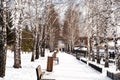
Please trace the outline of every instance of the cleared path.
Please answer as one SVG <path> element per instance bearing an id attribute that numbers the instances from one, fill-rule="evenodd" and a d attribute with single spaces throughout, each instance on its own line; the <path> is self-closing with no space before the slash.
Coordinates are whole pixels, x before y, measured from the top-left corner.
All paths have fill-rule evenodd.
<path id="1" fill-rule="evenodd" d="M 88 66 L 82 62 L 78 60 L 73 56 L 69 54 L 67 54 L 63 52 L 59 52 L 58 56 L 59 58 L 59 63 L 58 65 L 54 64 L 53 68 L 53 72 L 47 73 L 46 73 L 44 77 L 46 78 L 60 80 L 111 80 L 110 78 L 106 77 L 106 75 L 100 73 Z"/>

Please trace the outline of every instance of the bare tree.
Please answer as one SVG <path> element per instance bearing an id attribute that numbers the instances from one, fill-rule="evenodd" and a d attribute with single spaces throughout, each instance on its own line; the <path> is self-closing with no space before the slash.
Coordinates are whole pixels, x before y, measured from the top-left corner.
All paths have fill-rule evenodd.
<path id="1" fill-rule="evenodd" d="M 57 44 L 54 44 L 57 42 L 55 40 L 58 38 L 56 37 L 60 35 L 56 33 L 60 31 L 59 30 L 60 26 L 58 25 L 60 25 L 59 22 L 58 14 L 55 9 L 53 4 L 51 3 L 47 5 L 47 15 L 46 13 L 47 24 L 44 25 L 47 26 L 48 31 L 47 29 L 48 34 L 47 35 L 49 40 L 48 40 L 50 51 L 53 51 L 56 47 Z"/>
<path id="2" fill-rule="evenodd" d="M 90 61 L 91 59 L 91 55 L 94 59 L 94 55 L 93 49 L 91 49 L 95 47 L 92 45 L 95 45 L 91 43 L 93 43 L 95 39 L 93 39 L 95 35 L 96 37 L 97 32 L 100 32 L 98 31 L 99 29 L 97 31 L 97 26 L 98 26 L 95 19 L 99 16 L 96 15 L 99 13 L 99 8 L 98 10 L 96 6 L 98 6 L 98 4 L 96 2 L 98 1 L 94 0 L 85 0 L 84 3 L 83 7 L 82 5 L 83 9 L 81 11 L 81 16 L 82 14 L 80 21 L 80 26 L 81 24 L 79 31 L 80 29 L 80 36 L 83 37 L 87 37 L 87 46 L 86 44 L 88 51 L 88 56 Z M 93 62 L 94 60 L 93 58 Z"/>
<path id="3" fill-rule="evenodd" d="M 34 42 L 33 47 L 33 51 L 31 59 L 31 61 L 34 61 L 36 54 L 39 54 L 39 52 L 37 52 L 37 47 L 39 50 L 37 43 L 38 45 L 38 29 L 39 31 L 38 24 L 38 20 L 37 22 L 39 14 L 38 13 L 38 0 L 34 0 L 36 1 L 32 4 L 35 4 L 34 9 L 35 9 L 35 13 L 34 17 L 35 15 L 34 19 L 35 17 L 34 21 L 35 19 L 34 26 L 32 26 L 33 28 L 32 27 L 33 31 L 32 29 L 33 33 L 33 44 Z M 36 56 L 36 58 L 37 58 L 37 57 Z"/>
<path id="4" fill-rule="evenodd" d="M 119 17 L 120 11 L 120 1 L 118 0 L 111 0 L 112 4 L 112 9 L 111 9 L 113 12 L 111 18 L 112 16 L 112 22 L 113 30 L 112 28 L 113 32 L 112 33 L 113 37 L 114 47 L 116 58 L 115 57 L 116 61 L 116 70 L 120 70 L 120 61 L 119 63 L 120 59 L 119 51 L 120 47 L 116 44 L 119 44 L 117 42 L 117 38 L 120 37 L 119 29 L 120 25 L 119 22 L 120 24 L 120 15 Z"/>
<path id="5" fill-rule="evenodd" d="M 67 51 L 73 52 L 72 51 L 75 45 L 75 42 L 78 40 L 79 36 L 79 28 L 78 30 L 79 26 L 78 22 L 79 24 L 79 18 L 80 20 L 79 16 L 80 16 L 78 7 L 80 6 L 78 5 L 73 5 L 73 4 L 69 6 L 65 16 L 64 27 L 63 28 L 63 32 L 64 38 L 66 42 L 64 43 L 66 43 Z"/>
<path id="6" fill-rule="evenodd" d="M 33 47 L 32 52 L 33 50 L 32 54 L 31 61 L 35 61 L 34 60 L 39 58 L 41 51 L 42 36 L 43 29 L 42 31 L 43 27 L 43 22 L 42 24 L 43 17 L 42 19 L 43 14 L 42 16 L 43 10 L 43 6 L 45 5 L 45 1 L 40 0 L 37 0 L 33 1 L 26 1 L 26 5 L 28 6 L 27 9 L 29 9 L 25 11 L 27 12 L 25 12 L 27 20 L 26 21 L 27 24 L 25 25 L 28 25 L 30 28 L 32 32 L 33 38 Z"/>
<path id="7" fill-rule="evenodd" d="M 97 57 L 97 62 L 100 63 L 99 46 L 100 48 L 101 37 L 105 37 L 103 38 L 106 39 L 108 35 L 109 35 L 107 31 L 109 30 L 108 26 L 110 26 L 109 23 L 110 23 L 111 9 L 110 10 L 111 6 L 111 1 L 97 0 L 98 1 L 94 0 L 88 0 L 90 1 L 86 1 L 88 10 L 86 11 L 88 11 L 87 15 L 88 15 L 85 20 L 87 23 L 83 24 L 85 25 L 89 24 L 89 27 L 87 26 L 86 25 L 87 29 L 86 27 L 87 31 L 86 29 L 87 32 L 85 33 L 92 32 L 90 36 L 96 36 L 95 41 L 96 39 L 96 43 Z M 105 47 L 106 49 L 106 56 L 108 56 L 107 47 Z M 106 62 L 108 61 L 108 57 L 105 58 L 107 59 Z M 105 44 L 108 42 L 106 41 L 105 41 L 106 43 Z M 90 26 L 91 24 L 91 28 Z M 104 33 L 106 34 L 103 34 Z"/>

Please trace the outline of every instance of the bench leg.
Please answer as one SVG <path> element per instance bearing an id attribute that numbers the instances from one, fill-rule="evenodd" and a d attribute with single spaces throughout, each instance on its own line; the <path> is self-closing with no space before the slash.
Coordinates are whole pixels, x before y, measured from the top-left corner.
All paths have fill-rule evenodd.
<path id="1" fill-rule="evenodd" d="M 57 64 L 59 64 L 59 58 L 57 56 Z"/>

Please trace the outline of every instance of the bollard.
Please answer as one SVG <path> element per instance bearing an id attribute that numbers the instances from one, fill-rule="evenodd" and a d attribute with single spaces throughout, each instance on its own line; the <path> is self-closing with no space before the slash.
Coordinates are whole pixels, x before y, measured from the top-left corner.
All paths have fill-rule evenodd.
<path id="1" fill-rule="evenodd" d="M 48 72 L 52 72 L 53 68 L 53 57 L 48 56 L 47 63 L 47 70 Z"/>

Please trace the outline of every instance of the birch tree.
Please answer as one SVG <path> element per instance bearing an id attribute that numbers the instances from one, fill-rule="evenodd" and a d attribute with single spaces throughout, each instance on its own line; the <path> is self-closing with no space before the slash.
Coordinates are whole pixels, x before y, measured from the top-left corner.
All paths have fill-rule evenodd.
<path id="1" fill-rule="evenodd" d="M 82 29 L 84 30 L 86 35 L 87 35 L 88 39 L 87 37 L 88 43 L 87 41 L 88 45 L 87 44 L 88 52 L 88 57 L 90 61 L 91 59 L 91 55 L 93 59 L 94 62 L 94 52 L 92 50 L 92 43 L 91 43 L 93 39 L 95 32 L 94 30 L 93 17 L 90 17 L 94 14 L 94 10 L 95 8 L 94 7 L 95 3 L 94 5 L 94 0 L 87 0 L 89 1 L 86 0 L 85 3 L 86 6 L 84 7 L 86 7 L 85 12 L 86 10 L 85 23 L 85 28 Z"/>
<path id="2" fill-rule="evenodd" d="M 54 6 L 54 5 L 50 3 L 49 5 L 48 3 L 47 10 L 47 15 L 46 19 L 47 17 L 47 22 L 46 26 L 48 26 L 48 31 L 47 29 L 48 33 L 48 40 L 50 51 L 53 51 L 55 48 L 55 40 L 56 38 L 59 34 L 56 33 L 60 31 L 58 31 L 60 26 L 58 25 L 60 25 L 59 22 L 58 13 L 55 11 Z"/>
<path id="3" fill-rule="evenodd" d="M 37 47 L 39 50 L 37 43 L 38 45 L 38 18 L 37 17 L 39 16 L 38 11 L 38 0 L 35 0 L 35 2 L 33 2 L 34 6 L 34 11 L 35 11 L 34 15 L 35 13 L 34 18 L 35 22 L 34 20 L 34 26 L 32 26 L 33 28 L 32 27 L 33 31 L 32 29 L 33 33 L 33 44 L 34 42 L 33 47 L 33 51 L 31 61 L 34 61 L 36 54 L 40 53 L 38 52 L 37 51 Z M 36 58 L 37 58 L 37 57 L 36 56 Z"/>
<path id="4" fill-rule="evenodd" d="M 78 22 L 79 24 L 79 18 L 80 20 L 79 16 L 79 12 L 78 5 L 70 5 L 68 8 L 67 12 L 66 12 L 64 24 L 63 31 L 64 39 L 67 41 L 65 42 L 68 49 L 68 51 L 72 52 L 73 49 L 76 41 L 77 41 L 79 37 L 78 33 L 79 34 L 78 26 L 79 28 L 78 24 L 79 26 Z"/>
<path id="5" fill-rule="evenodd" d="M 105 46 L 104 44 L 105 50 L 105 67 L 109 67 L 109 63 L 108 52 L 108 44 L 107 41 L 108 43 L 107 38 L 107 33 L 110 33 L 106 30 L 110 28 L 108 28 L 108 23 L 109 21 L 108 20 L 110 16 L 108 15 L 111 15 L 111 12 L 109 11 L 111 6 L 110 3 L 110 1 L 106 1 L 108 0 L 104 1 L 104 4 L 103 4 L 105 12 L 104 13 L 105 17 L 104 15 L 102 19 L 104 20 L 103 24 L 104 22 L 104 40 Z"/>
<path id="6" fill-rule="evenodd" d="M 5 75 L 6 59 L 7 46 L 7 42 L 6 37 L 7 39 L 6 32 L 6 27 L 7 29 L 6 23 L 7 25 L 6 18 L 6 14 L 7 8 L 6 1 L 5 0 L 1 0 L 0 3 L 0 21 L 1 19 L 0 24 L 0 77 L 4 77 Z"/>
<path id="7" fill-rule="evenodd" d="M 22 35 L 22 29 L 23 25 L 22 27 L 23 16 L 23 12 L 22 14 L 23 10 L 23 1 L 22 0 L 18 1 L 20 0 L 14 0 L 14 4 L 13 15 L 14 13 L 13 19 L 13 23 L 15 31 L 15 37 L 14 50 L 14 63 L 13 67 L 16 68 L 21 68 L 21 49 Z"/>
<path id="8" fill-rule="evenodd" d="M 117 41 L 117 39 L 120 35 L 119 31 L 120 23 L 119 25 L 120 21 L 120 15 L 119 17 L 120 11 L 120 1 L 118 0 L 111 0 L 112 2 L 112 9 L 111 9 L 113 12 L 111 18 L 112 16 L 112 25 L 113 27 L 112 31 L 113 29 L 112 36 L 113 34 L 112 38 L 113 36 L 114 47 L 116 58 L 116 70 L 120 70 L 120 65 L 119 60 L 120 62 L 120 58 L 119 55 L 120 57 L 119 53 L 119 49 L 120 47 L 116 44 L 118 44 Z"/>

